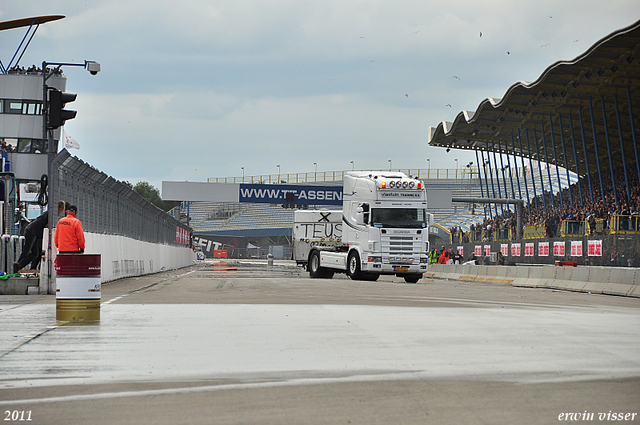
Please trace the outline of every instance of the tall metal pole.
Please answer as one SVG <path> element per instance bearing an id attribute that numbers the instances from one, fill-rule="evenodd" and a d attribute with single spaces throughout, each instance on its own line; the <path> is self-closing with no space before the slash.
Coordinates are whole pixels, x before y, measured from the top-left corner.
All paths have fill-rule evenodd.
<path id="1" fill-rule="evenodd" d="M 571 208 L 573 208 L 573 198 L 571 190 L 571 183 L 567 157 L 565 144 L 563 124 L 562 123 L 562 118 L 561 114 L 558 114 L 560 130 L 561 142 L 563 151 L 564 161 L 564 166 L 566 173 L 569 198 Z"/>
<path id="2" fill-rule="evenodd" d="M 532 181 L 532 186 L 536 210 L 537 214 L 539 212 L 537 194 L 535 183 L 535 180 L 533 168 L 530 141 L 528 133 L 528 129 L 525 128 L 525 135 L 527 140 L 527 144 L 530 170 Z M 536 160 L 538 161 L 538 157 Z"/>
<path id="3" fill-rule="evenodd" d="M 527 205 L 529 213 L 531 213 L 531 202 L 529 194 L 528 185 L 527 183 L 524 159 L 524 155 L 522 145 L 522 139 L 520 134 L 520 130 L 518 127 L 518 137 L 520 148 L 521 163 L 523 172 L 523 177 L 525 188 L 526 197 L 527 201 Z"/>
<path id="4" fill-rule="evenodd" d="M 498 197 L 502 199 L 502 196 L 499 183 L 500 182 L 498 172 L 498 167 L 496 154 L 494 149 L 493 151 L 494 165 L 495 166 L 496 174 L 496 183 L 498 190 Z M 504 207 L 501 203 L 500 205 L 502 214 L 504 214 Z M 494 143 L 492 140 L 492 144 Z M 497 206 L 496 204 L 496 208 L 497 210 Z"/>
<path id="5" fill-rule="evenodd" d="M 627 92 L 628 106 L 630 118 L 630 124 L 633 143 L 636 162 L 637 172 L 638 179 L 640 184 L 640 162 L 639 158 L 637 145 L 638 145 L 636 138 L 634 124 L 634 120 L 631 101 L 630 90 L 629 86 L 627 86 Z"/>
<path id="6" fill-rule="evenodd" d="M 625 179 L 625 183 L 627 195 L 627 200 L 631 200 L 631 197 L 629 185 L 629 180 L 627 175 L 627 171 L 623 139 L 619 111 L 617 97 L 614 93 L 614 100 L 616 117 L 620 143 L 623 168 Z"/>
<path id="7" fill-rule="evenodd" d="M 596 132 L 591 98 L 589 98 L 589 109 L 591 121 L 592 132 L 594 144 L 595 153 L 596 153 L 597 172 L 599 177 L 601 193 L 602 200 L 604 205 L 606 205 L 605 195 L 603 186 L 602 175 L 599 159 L 599 154 L 597 144 Z"/>
<path id="8" fill-rule="evenodd" d="M 601 99 L 603 118 L 603 123 L 605 136 L 605 140 L 607 145 L 607 151 L 609 160 L 611 179 L 612 186 L 613 190 L 614 198 L 615 205 L 618 205 L 618 201 L 616 185 L 613 166 L 611 156 L 610 142 L 608 132 L 608 128 L 606 115 L 605 102 L 604 98 L 601 94 Z"/>
<path id="9" fill-rule="evenodd" d="M 581 131 L 581 135 L 583 146 L 583 150 L 585 158 L 586 172 L 588 184 L 591 203 L 594 203 L 594 198 L 592 185 L 591 181 L 590 170 L 587 152 L 586 142 L 584 128 L 583 119 L 581 111 L 581 108 L 578 108 L 580 127 Z"/>
<path id="10" fill-rule="evenodd" d="M 572 143 L 574 158 L 576 169 L 576 173 L 578 177 L 578 181 L 577 184 L 579 192 L 579 197 L 581 205 L 584 206 L 584 202 L 581 187 L 583 178 L 582 180 L 580 177 L 579 164 L 577 156 L 577 152 L 575 142 L 575 138 L 572 117 L 569 113 L 569 120 L 571 135 Z"/>

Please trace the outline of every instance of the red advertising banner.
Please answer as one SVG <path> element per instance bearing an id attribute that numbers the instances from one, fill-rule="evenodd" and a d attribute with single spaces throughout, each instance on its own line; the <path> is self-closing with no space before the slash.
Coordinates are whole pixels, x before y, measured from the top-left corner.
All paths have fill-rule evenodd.
<path id="1" fill-rule="evenodd" d="M 602 240 L 589 240 L 588 243 L 588 256 L 602 256 Z"/>
<path id="2" fill-rule="evenodd" d="M 508 256 L 509 254 L 509 248 L 508 244 L 501 244 L 500 249 L 502 255 L 504 256 Z"/>
<path id="3" fill-rule="evenodd" d="M 555 241 L 553 247 L 553 255 L 556 256 L 564 256 L 565 254 L 565 242 L 563 241 Z"/>
<path id="4" fill-rule="evenodd" d="M 571 256 L 582 256 L 582 241 L 571 241 Z"/>
<path id="5" fill-rule="evenodd" d="M 459 255 L 463 257 L 464 257 L 464 246 L 457 246 L 457 250 Z"/>
<path id="6" fill-rule="evenodd" d="M 549 242 L 539 242 L 538 245 L 538 256 L 549 256 Z"/>
<path id="7" fill-rule="evenodd" d="M 511 246 L 511 256 L 515 256 L 520 257 L 521 255 L 521 244 L 519 243 L 513 243 Z"/>
<path id="8" fill-rule="evenodd" d="M 524 255 L 525 257 L 529 257 L 534 256 L 535 250 L 535 243 L 531 242 L 533 243 L 526 243 L 525 246 L 525 251 Z"/>
<path id="9" fill-rule="evenodd" d="M 482 255 L 482 246 L 478 245 L 476 245 L 474 251 L 475 256 L 477 257 L 481 257 Z"/>
<path id="10" fill-rule="evenodd" d="M 490 255 L 491 246 L 489 245 L 484 245 L 484 251 L 485 255 Z"/>

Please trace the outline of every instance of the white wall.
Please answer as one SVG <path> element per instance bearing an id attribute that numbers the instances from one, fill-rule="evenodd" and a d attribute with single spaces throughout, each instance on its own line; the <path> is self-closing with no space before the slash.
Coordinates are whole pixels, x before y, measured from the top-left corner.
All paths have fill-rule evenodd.
<path id="1" fill-rule="evenodd" d="M 183 267 L 193 264 L 196 259 L 196 254 L 187 246 L 178 246 L 148 243 L 122 236 L 89 233 L 85 232 L 85 253 L 90 254 L 101 254 L 101 283 L 126 277 L 139 276 Z M 45 276 L 41 276 L 40 283 L 40 293 L 55 294 L 55 282 L 50 284 Z"/>

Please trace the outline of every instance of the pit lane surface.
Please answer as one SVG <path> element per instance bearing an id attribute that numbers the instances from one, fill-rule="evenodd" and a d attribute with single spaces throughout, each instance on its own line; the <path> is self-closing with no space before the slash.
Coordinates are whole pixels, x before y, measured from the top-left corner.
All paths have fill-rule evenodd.
<path id="1" fill-rule="evenodd" d="M 424 280 L 413 286 L 398 278 L 383 277 L 377 282 L 355 282 L 338 275 L 333 280 L 312 280 L 294 266 L 228 262 L 204 263 L 185 269 L 104 284 L 100 324 L 76 326 L 56 324 L 54 297 L 1 297 L 0 302 L 0 405 L 2 412 L 31 411 L 32 423 L 325 423 L 556 423 L 564 412 L 638 412 L 640 391 L 640 302 L 636 299 L 494 285 Z"/>

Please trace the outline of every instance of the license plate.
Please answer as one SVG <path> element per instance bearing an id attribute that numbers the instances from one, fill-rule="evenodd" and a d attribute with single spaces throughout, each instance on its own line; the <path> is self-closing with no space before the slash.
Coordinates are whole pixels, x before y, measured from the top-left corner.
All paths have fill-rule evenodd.
<path id="1" fill-rule="evenodd" d="M 394 271 L 408 271 L 408 267 L 394 266 Z"/>

